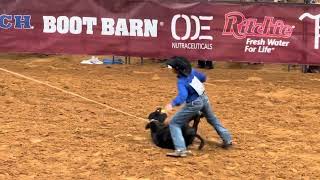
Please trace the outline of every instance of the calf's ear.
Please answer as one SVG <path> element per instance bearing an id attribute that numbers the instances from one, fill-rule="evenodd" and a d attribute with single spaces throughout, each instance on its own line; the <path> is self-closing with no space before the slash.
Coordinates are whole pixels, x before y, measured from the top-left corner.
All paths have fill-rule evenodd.
<path id="1" fill-rule="evenodd" d="M 150 123 L 148 123 L 145 127 L 145 129 L 150 129 Z"/>

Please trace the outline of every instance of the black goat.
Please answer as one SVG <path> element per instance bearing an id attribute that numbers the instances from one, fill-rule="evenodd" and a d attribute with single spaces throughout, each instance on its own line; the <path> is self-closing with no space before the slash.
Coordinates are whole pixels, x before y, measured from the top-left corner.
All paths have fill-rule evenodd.
<path id="1" fill-rule="evenodd" d="M 161 148 L 174 149 L 173 141 L 172 140 L 169 127 L 164 124 L 165 119 L 167 118 L 167 114 L 162 112 L 162 108 L 158 108 L 155 112 L 150 113 L 149 118 L 148 116 L 149 122 L 145 128 L 147 129 L 151 129 L 151 136 L 154 143 Z M 198 148 L 198 149 L 202 149 L 204 145 L 204 141 L 201 136 L 197 134 L 198 125 L 200 121 L 200 120 L 203 116 L 199 113 L 190 119 L 181 129 L 182 129 L 182 133 L 185 140 L 186 146 L 188 146 L 193 143 L 194 139 L 197 138 L 200 140 L 200 144 Z M 192 121 L 193 121 L 193 125 L 192 127 L 188 124 Z"/>

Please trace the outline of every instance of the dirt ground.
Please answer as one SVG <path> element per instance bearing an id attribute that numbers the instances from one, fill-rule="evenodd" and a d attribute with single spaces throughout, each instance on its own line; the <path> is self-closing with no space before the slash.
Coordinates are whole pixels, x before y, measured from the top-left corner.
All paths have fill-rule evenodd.
<path id="1" fill-rule="evenodd" d="M 206 144 L 203 150 L 197 150 L 195 145 L 190 148 L 195 155 L 180 159 L 169 158 L 164 155 L 168 150 L 157 148 L 152 144 L 149 132 L 144 129 L 145 122 L 85 100 L 32 81 L 22 78 L 0 70 L 0 179 L 175 179 L 320 179 L 320 74 L 303 74 L 296 70 L 287 73 L 286 66 L 271 65 L 237 68 L 219 64 L 215 70 L 203 70 L 209 77 L 206 89 L 217 115 L 225 126 L 231 131 L 235 145 L 227 151 L 219 147 L 220 140 L 216 133 L 203 118 L 198 132 L 205 138 Z M 175 84 L 176 80 L 169 70 L 148 60 L 143 66 L 136 62 L 130 65 L 82 65 L 78 62 L 88 57 L 80 56 L 50 56 L 46 57 L 6 55 L 1 55 L 0 60 L 0 68 L 10 70 L 63 89 L 137 116 L 144 118 L 158 106 L 164 106 L 176 95 Z"/>

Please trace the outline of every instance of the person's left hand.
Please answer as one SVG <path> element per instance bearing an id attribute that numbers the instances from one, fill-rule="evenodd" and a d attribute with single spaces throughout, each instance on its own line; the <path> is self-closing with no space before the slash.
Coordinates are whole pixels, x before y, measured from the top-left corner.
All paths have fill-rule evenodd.
<path id="1" fill-rule="evenodd" d="M 172 119 L 172 117 L 168 117 L 164 122 L 164 125 L 167 126 L 169 125 Z"/>

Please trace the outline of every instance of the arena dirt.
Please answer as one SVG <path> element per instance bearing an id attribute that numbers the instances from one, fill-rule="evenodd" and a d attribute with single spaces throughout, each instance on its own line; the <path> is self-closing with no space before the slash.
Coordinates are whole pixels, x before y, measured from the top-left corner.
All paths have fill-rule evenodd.
<path id="1" fill-rule="evenodd" d="M 145 122 L 125 115 L 37 83 L 0 71 L 0 179 L 174 179 L 320 179 L 320 89 L 320 74 L 303 74 L 298 71 L 286 72 L 285 66 L 275 65 L 268 65 L 258 68 L 227 68 L 219 65 L 215 70 L 203 70 L 209 77 L 206 89 L 214 108 L 216 114 L 233 135 L 234 147 L 228 150 L 220 148 L 220 140 L 214 131 L 203 118 L 198 132 L 206 139 L 204 150 L 198 151 L 195 146 L 190 147 L 195 156 L 179 159 L 165 157 L 166 150 L 155 147 L 151 142 L 149 132 L 144 130 Z M 175 85 L 175 77 L 170 71 L 159 64 L 148 61 L 143 65 L 136 63 L 129 65 L 80 65 L 80 61 L 88 57 L 78 56 L 50 56 L 46 57 L 28 56 L 8 56 L 2 55 L 0 59 L 0 67 L 22 74 L 78 94 L 137 116 L 144 118 L 158 106 L 165 106 L 176 94 Z"/>

